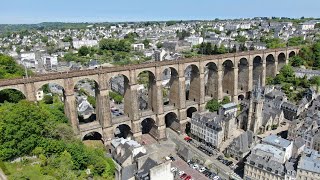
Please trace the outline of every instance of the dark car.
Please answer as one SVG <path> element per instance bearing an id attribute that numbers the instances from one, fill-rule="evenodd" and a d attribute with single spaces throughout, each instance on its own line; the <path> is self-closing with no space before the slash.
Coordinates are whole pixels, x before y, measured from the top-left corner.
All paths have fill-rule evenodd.
<path id="1" fill-rule="evenodd" d="M 223 157 L 224 156 L 220 155 L 217 157 L 217 161 L 218 159 L 219 161 L 223 159 Z"/>
<path id="2" fill-rule="evenodd" d="M 225 164 L 228 166 L 232 165 L 234 163 L 231 161 L 229 161 Z"/>
<path id="3" fill-rule="evenodd" d="M 175 158 L 172 156 L 170 156 L 170 159 L 173 161 L 175 161 Z"/>

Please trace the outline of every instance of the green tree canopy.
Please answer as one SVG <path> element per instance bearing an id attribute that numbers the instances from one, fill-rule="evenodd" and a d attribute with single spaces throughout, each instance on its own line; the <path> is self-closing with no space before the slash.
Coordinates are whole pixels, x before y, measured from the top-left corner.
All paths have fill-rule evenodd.
<path id="1" fill-rule="evenodd" d="M 299 56 L 294 56 L 290 58 L 289 61 L 290 61 L 292 66 L 297 67 L 299 67 L 303 65 L 304 64 L 304 60 Z"/>
<path id="2" fill-rule="evenodd" d="M 89 54 L 90 53 L 90 49 L 86 46 L 81 46 L 79 50 L 78 49 L 78 54 L 81 56 L 85 56 Z"/>
<path id="3" fill-rule="evenodd" d="M 150 48 L 150 40 L 149 39 L 145 39 L 143 42 L 143 43 L 146 49 L 147 47 L 147 49 Z"/>
<path id="4" fill-rule="evenodd" d="M 130 52 L 131 48 L 131 44 L 130 41 L 123 39 L 124 40 L 108 39 L 102 39 L 99 43 L 99 45 L 100 49 L 104 50 L 119 51 Z"/>
<path id="5" fill-rule="evenodd" d="M 213 112 L 218 111 L 221 106 L 221 105 L 218 100 L 214 99 L 213 99 L 209 101 L 208 101 L 206 105 L 206 109 L 207 109 L 211 112 Z"/>
<path id="6" fill-rule="evenodd" d="M 6 55 L 0 54 L 0 79 L 5 79 L 12 78 L 21 77 L 25 75 L 25 71 L 23 67 L 17 64 L 15 60 L 11 57 Z M 33 73 L 29 71 L 28 74 L 32 74 Z"/>
<path id="7" fill-rule="evenodd" d="M 305 44 L 305 41 L 303 37 L 301 36 L 296 36 L 298 37 L 293 37 L 288 39 L 288 46 L 297 46 Z"/>

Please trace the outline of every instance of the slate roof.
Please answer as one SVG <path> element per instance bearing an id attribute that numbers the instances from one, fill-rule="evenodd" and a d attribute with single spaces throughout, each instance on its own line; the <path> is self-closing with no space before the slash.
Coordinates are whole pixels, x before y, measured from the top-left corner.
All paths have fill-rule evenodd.
<path id="1" fill-rule="evenodd" d="M 250 151 L 250 148 L 253 142 L 254 135 L 252 131 L 249 130 L 245 132 L 241 134 L 241 135 L 234 139 L 230 146 L 234 149 L 239 151 L 240 152 L 245 153 Z"/>
<path id="2" fill-rule="evenodd" d="M 247 159 L 247 163 L 258 168 L 267 170 L 268 171 L 274 173 L 272 174 L 277 174 L 281 176 L 284 176 L 285 174 L 285 170 L 283 164 L 273 160 L 272 159 L 270 156 L 260 156 L 253 153 L 249 155 Z"/>
<path id="3" fill-rule="evenodd" d="M 131 179 L 134 175 L 135 174 L 138 172 L 137 165 L 135 164 L 130 165 L 125 167 L 124 166 L 121 172 L 122 173 L 122 177 L 121 180 L 126 180 Z"/>
<path id="4" fill-rule="evenodd" d="M 262 139 L 262 142 L 278 147 L 283 148 L 287 148 L 291 143 L 291 141 L 284 139 L 275 135 L 270 135 Z"/>
<path id="5" fill-rule="evenodd" d="M 302 169 L 308 171 L 314 172 L 316 173 L 320 173 L 320 156 L 319 152 L 311 149 L 305 149 L 304 154 L 301 158 L 298 165 L 298 169 Z"/>
<path id="6" fill-rule="evenodd" d="M 150 179 L 149 177 L 149 173 L 150 169 L 151 169 L 156 166 L 158 165 L 158 163 L 150 158 L 148 157 L 137 173 L 136 176 L 137 178 L 142 180 L 146 180 Z"/>

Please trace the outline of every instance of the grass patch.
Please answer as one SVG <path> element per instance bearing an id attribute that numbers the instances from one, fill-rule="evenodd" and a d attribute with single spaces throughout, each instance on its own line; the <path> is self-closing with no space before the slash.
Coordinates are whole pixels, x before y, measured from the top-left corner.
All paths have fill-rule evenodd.
<path id="1" fill-rule="evenodd" d="M 51 180 L 55 180 L 55 178 L 51 176 L 43 175 L 41 172 L 41 168 L 39 164 L 34 164 L 34 165 L 22 163 L 23 162 L 11 163 L 5 162 L 7 163 L 4 163 L 11 175 L 9 175 L 9 179 L 26 179 L 35 180 L 42 179 Z"/>

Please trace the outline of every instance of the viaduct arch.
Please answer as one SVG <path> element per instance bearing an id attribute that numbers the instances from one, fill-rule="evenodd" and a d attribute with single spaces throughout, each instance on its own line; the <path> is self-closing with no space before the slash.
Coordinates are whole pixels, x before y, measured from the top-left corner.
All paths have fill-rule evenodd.
<path id="1" fill-rule="evenodd" d="M 174 128 L 182 132 L 185 130 L 186 125 L 190 120 L 190 112 L 199 111 L 204 111 L 206 102 L 213 98 L 220 100 L 226 95 L 230 96 L 234 102 L 238 102 L 238 99 L 243 99 L 246 93 L 252 90 L 255 84 L 259 82 L 265 86 L 266 76 L 275 76 L 282 66 L 288 63 L 288 58 L 296 55 L 299 51 L 299 47 L 290 47 L 286 48 L 260 51 L 251 51 L 239 53 L 233 53 L 221 55 L 205 56 L 174 61 L 154 62 L 136 65 L 129 65 L 118 67 L 101 68 L 90 70 L 73 71 L 60 73 L 55 73 L 43 75 L 36 75 L 35 77 L 0 80 L 0 91 L 4 89 L 15 89 L 21 91 L 29 101 L 36 101 L 36 91 L 45 84 L 52 83 L 59 85 L 64 89 L 64 95 L 65 113 L 69 120 L 74 130 L 82 139 L 89 133 L 99 133 L 106 145 L 114 138 L 117 127 L 121 125 L 122 128 L 128 131 L 125 135 L 131 135 L 138 140 L 142 133 L 151 132 L 153 136 L 160 140 L 166 138 L 165 132 L 166 124 L 169 126 L 174 123 Z M 74 94 L 74 88 L 77 82 L 82 79 L 90 79 L 96 81 L 96 116 L 97 120 L 86 124 L 78 124 L 76 101 Z M 110 82 L 113 78 L 119 75 L 123 77 L 124 116 L 116 118 L 111 116 L 110 107 L 110 100 L 109 93 L 112 89 Z M 143 111 L 139 110 L 138 95 L 139 86 L 138 77 L 141 72 L 149 72 L 148 98 L 149 110 Z M 167 84 L 163 84 L 163 75 L 166 69 L 170 69 L 170 77 Z M 167 95 L 168 103 L 164 105 L 163 91 L 165 85 L 169 90 L 169 94 Z M 174 121 L 169 118 L 174 116 Z M 191 106 L 193 110 L 188 110 Z M 256 78 L 260 77 L 260 81 Z"/>

